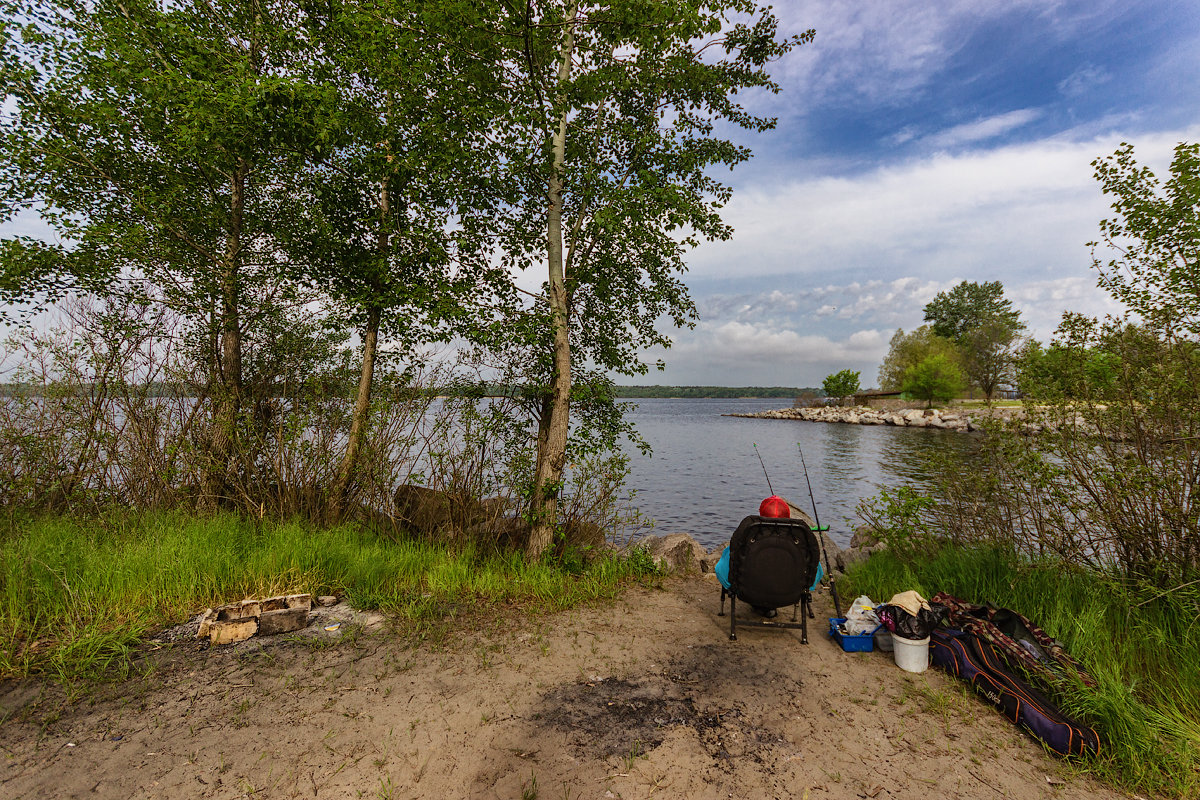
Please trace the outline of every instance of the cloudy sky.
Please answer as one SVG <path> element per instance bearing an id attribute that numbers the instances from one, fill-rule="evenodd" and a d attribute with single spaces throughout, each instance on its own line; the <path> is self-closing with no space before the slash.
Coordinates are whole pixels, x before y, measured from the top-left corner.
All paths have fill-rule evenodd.
<path id="1" fill-rule="evenodd" d="M 1175 143 L 1200 139 L 1200 5 L 1191 0 L 1138 2 L 1099 0 L 945 0 L 820 0 L 775 4 L 790 32 L 816 29 L 816 39 L 774 66 L 783 93 L 755 99 L 756 109 L 779 116 L 777 130 L 745 139 L 757 155 L 731 177 L 736 192 L 725 213 L 737 231 L 733 241 L 703 246 L 690 255 L 687 281 L 702 317 L 695 330 L 676 332 L 674 347 L 662 354 L 668 369 L 645 377 L 656 384 L 819 385 L 825 375 L 846 368 L 862 371 L 863 386 L 873 385 L 891 334 L 923 324 L 923 306 L 937 293 L 963 281 L 1001 281 L 1035 337 L 1046 341 L 1065 309 L 1099 315 L 1120 311 L 1096 285 L 1088 245 L 1110 205 L 1099 190 L 1090 162 L 1128 140 L 1139 158 L 1165 176 Z"/>
<path id="2" fill-rule="evenodd" d="M 1001 281 L 1036 338 L 1047 340 L 1065 309 L 1099 315 L 1121 311 L 1097 287 L 1088 246 L 1109 210 L 1090 163 L 1128 140 L 1141 160 L 1165 175 L 1175 143 L 1200 139 L 1200 4 L 1192 0 L 812 0 L 776 0 L 786 32 L 816 29 L 816 39 L 773 66 L 783 92 L 749 99 L 754 111 L 779 117 L 777 130 L 740 139 L 757 154 L 728 178 L 736 191 L 724 214 L 737 232 L 732 241 L 702 246 L 691 254 L 686 279 L 702 316 L 695 329 L 674 332 L 674 347 L 648 356 L 665 359 L 668 368 L 636 382 L 679 384 L 818 386 L 826 374 L 847 368 L 861 371 L 863 386 L 872 386 L 892 333 L 922 325 L 923 307 L 935 294 L 963 281 Z M 40 232 L 41 226 L 28 216 L 0 229 L 0 234 Z"/>

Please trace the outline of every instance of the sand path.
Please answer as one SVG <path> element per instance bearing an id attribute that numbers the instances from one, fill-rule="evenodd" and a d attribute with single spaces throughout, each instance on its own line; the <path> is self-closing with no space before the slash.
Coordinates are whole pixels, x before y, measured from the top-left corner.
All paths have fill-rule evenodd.
<path id="1" fill-rule="evenodd" d="M 823 634 L 829 599 L 820 595 L 807 647 L 797 632 L 744 628 L 735 643 L 727 640 L 727 621 L 716 616 L 719 592 L 712 576 L 668 580 L 661 589 L 634 589 L 610 607 L 574 610 L 530 622 L 514 619 L 479 620 L 438 647 L 405 642 L 380 629 L 346 637 L 349 626 L 310 643 L 264 641 L 213 650 L 189 644 L 156 650 L 159 668 L 144 678 L 105 688 L 47 719 L 57 700 L 28 682 L 0 684 L 0 798 L 767 798 L 949 800 L 953 798 L 1116 798 L 1122 795 L 1074 773 L 948 677 L 933 670 L 916 676 L 895 668 L 889 653 L 845 654 Z"/>

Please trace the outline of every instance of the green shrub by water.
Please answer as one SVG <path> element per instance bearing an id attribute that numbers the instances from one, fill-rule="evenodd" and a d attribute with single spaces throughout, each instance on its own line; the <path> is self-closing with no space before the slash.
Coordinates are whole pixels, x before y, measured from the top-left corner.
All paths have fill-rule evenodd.
<path id="1" fill-rule="evenodd" d="M 913 588 L 928 598 L 942 590 L 969 601 L 1010 608 L 1027 616 L 1064 643 L 1098 681 L 1094 691 L 1081 686 L 1059 689 L 1056 699 L 1064 710 L 1094 725 L 1102 737 L 1101 757 L 1084 767 L 1113 782 L 1137 791 L 1200 798 L 1200 586 L 1185 587 L 1166 593 L 1154 586 L 1134 585 L 1103 574 L 1050 563 L 1034 563 L 994 550 L 971 550 L 945 546 L 928 558 L 905 563 L 885 551 L 849 572 L 845 594 L 865 594 L 882 603 L 895 593 Z"/>
<path id="2" fill-rule="evenodd" d="M 613 596 L 629 579 L 654 572 L 649 560 L 600 557 L 587 564 L 528 563 L 518 554 L 483 553 L 470 548 L 451 550 L 425 543 L 383 540 L 349 527 L 321 529 L 305 523 L 260 522 L 229 514 L 203 518 L 182 514 L 121 514 L 85 519 L 55 517 L 13 522 L 0 536 L 0 678 L 40 674 L 59 680 L 126 674 L 137 641 L 151 631 L 186 621 L 207 607 L 252 597 L 301 592 L 341 595 L 357 609 L 375 608 L 414 623 L 484 606 L 523 605 L 534 611 L 550 611 Z"/>

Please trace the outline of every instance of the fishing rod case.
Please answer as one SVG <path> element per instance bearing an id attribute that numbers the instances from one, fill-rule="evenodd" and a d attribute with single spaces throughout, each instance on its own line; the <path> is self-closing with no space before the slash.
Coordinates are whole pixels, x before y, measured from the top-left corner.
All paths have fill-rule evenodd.
<path id="1" fill-rule="evenodd" d="M 724 616 L 725 598 L 730 598 L 730 641 L 737 639 L 736 630 L 739 623 L 736 612 L 737 601 L 741 600 L 756 608 L 771 609 L 793 606 L 792 622 L 769 619 L 757 620 L 742 619 L 740 624 L 745 626 L 801 629 L 802 643 L 807 644 L 807 619 L 812 616 L 810 587 L 816 582 L 820 556 L 820 544 L 816 535 L 805 521 L 797 519 L 748 516 L 741 522 L 731 538 L 729 548 L 729 590 L 722 587 L 720 616 Z M 797 623 L 797 608 L 801 613 Z"/>
<path id="2" fill-rule="evenodd" d="M 932 631 L 930 644 L 932 664 L 967 682 L 1011 721 L 1045 744 L 1050 749 L 1061 756 L 1093 756 L 1098 753 L 1100 744 L 1096 731 L 1065 714 L 1040 692 L 1016 673 L 995 644 L 973 632 L 949 628 L 939 628 Z"/>

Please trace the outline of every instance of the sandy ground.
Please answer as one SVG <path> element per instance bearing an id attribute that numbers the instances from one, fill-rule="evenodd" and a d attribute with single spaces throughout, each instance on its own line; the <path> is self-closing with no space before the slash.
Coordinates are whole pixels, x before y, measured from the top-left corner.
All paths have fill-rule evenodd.
<path id="1" fill-rule="evenodd" d="M 403 642 L 375 620 L 368 630 L 350 624 L 308 640 L 258 640 L 220 649 L 185 642 L 151 651 L 156 670 L 119 686 L 107 686 L 63 708 L 56 695 L 27 682 L 0 684 L 0 798 L 638 798 L 904 798 L 1114 798 L 1123 796 L 1075 773 L 942 673 L 903 673 L 884 652 L 844 654 L 824 633 L 831 610 L 827 596 L 819 596 L 807 646 L 800 643 L 800 632 L 746 628 L 730 643 L 727 618 L 717 617 L 719 590 L 712 576 L 669 580 L 662 589 L 635 589 L 611 607 L 577 610 L 529 622 L 509 618 L 478 621 L 437 647 Z"/>

